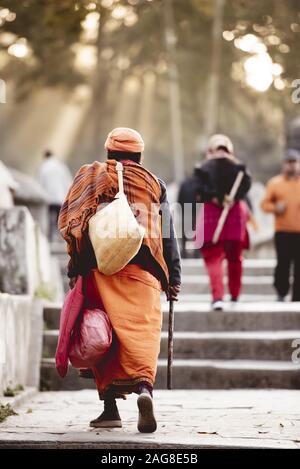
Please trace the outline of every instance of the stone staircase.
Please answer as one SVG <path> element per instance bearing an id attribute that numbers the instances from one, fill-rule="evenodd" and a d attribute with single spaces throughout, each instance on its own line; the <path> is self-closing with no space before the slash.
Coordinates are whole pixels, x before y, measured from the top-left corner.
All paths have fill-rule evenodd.
<path id="1" fill-rule="evenodd" d="M 273 260 L 255 260 L 249 259 L 245 261 L 245 275 L 244 292 L 240 303 L 232 307 L 229 302 L 224 312 L 210 312 L 208 284 L 203 264 L 201 259 L 185 259 L 183 263 L 183 290 L 180 302 L 175 305 L 175 320 L 173 382 L 174 388 L 189 389 L 267 388 L 300 389 L 300 363 L 294 364 L 291 357 L 293 350 L 292 343 L 294 339 L 300 338 L 300 303 L 276 303 L 272 285 Z M 44 355 L 41 372 L 41 389 L 64 390 L 94 388 L 94 381 L 79 378 L 76 370 L 70 368 L 66 378 L 61 379 L 56 372 L 54 364 L 54 356 L 58 335 L 60 305 L 48 304 L 44 309 L 45 330 L 44 335 Z M 157 389 L 166 388 L 167 342 L 168 318 L 168 303 L 163 299 L 163 325 L 160 355 L 158 365 L 156 384 Z M 65 256 L 61 253 L 61 265 L 65 269 Z"/>

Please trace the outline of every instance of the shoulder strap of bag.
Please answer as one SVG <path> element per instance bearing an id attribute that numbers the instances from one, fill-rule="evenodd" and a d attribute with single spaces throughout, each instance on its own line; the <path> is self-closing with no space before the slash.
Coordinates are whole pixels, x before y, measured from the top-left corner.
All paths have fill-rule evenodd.
<path id="1" fill-rule="evenodd" d="M 120 193 L 124 193 L 123 178 L 123 166 L 121 162 L 117 162 L 116 165 L 116 169 L 118 176 L 118 181 L 119 191 Z"/>

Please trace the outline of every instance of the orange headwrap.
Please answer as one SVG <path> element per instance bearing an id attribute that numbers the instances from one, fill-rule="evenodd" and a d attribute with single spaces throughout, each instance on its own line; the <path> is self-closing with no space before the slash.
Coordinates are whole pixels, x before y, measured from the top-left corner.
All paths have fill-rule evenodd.
<path id="1" fill-rule="evenodd" d="M 144 142 L 140 134 L 136 131 L 132 129 L 128 128 L 124 128 L 118 127 L 120 128 L 116 128 L 109 133 L 107 139 L 105 143 L 105 149 L 113 151 L 121 151 L 126 152 L 141 153 L 144 149 Z"/>

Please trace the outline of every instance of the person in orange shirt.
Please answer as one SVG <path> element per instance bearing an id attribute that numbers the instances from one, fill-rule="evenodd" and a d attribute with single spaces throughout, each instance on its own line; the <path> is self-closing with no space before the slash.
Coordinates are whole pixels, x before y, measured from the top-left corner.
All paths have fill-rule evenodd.
<path id="1" fill-rule="evenodd" d="M 290 288 L 290 270 L 293 263 L 293 284 L 292 301 L 300 301 L 300 152 L 295 149 L 290 149 L 285 152 L 282 170 L 282 174 L 274 177 L 268 182 L 265 196 L 262 201 L 261 206 L 264 211 L 275 215 L 275 245 L 277 257 L 277 265 L 275 271 L 274 285 L 278 295 L 278 301 L 283 301 L 288 293 Z"/>

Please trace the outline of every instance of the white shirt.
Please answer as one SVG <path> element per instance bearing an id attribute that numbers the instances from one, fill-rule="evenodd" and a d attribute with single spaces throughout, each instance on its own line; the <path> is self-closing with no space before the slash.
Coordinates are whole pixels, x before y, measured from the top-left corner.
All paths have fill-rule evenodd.
<path id="1" fill-rule="evenodd" d="M 52 156 L 46 159 L 41 165 L 38 172 L 38 179 L 43 188 L 48 196 L 48 204 L 54 204 L 61 205 L 66 197 L 68 190 L 73 180 L 72 174 L 67 166 L 61 161 L 57 158 Z"/>
<path id="2" fill-rule="evenodd" d="M 14 179 L 10 172 L 0 159 L 0 208 L 8 209 L 14 206 L 13 198 L 11 190 L 15 190 L 18 188 L 18 184 Z"/>

